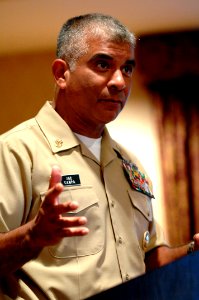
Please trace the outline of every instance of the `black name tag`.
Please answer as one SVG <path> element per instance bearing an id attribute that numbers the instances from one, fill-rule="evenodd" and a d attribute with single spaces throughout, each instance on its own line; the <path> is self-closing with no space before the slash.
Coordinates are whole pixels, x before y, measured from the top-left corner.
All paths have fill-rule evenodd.
<path id="1" fill-rule="evenodd" d="M 80 178 L 78 174 L 75 174 L 71 175 L 64 175 L 63 174 L 61 183 L 65 186 L 71 186 L 78 185 L 82 184 L 80 182 Z"/>

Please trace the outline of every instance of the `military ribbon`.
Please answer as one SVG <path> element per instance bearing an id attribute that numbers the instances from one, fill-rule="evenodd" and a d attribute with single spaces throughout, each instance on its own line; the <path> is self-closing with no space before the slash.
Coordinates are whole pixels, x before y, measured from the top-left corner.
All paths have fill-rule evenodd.
<path id="1" fill-rule="evenodd" d="M 141 172 L 135 164 L 127 160 L 123 159 L 122 161 L 123 167 L 130 181 L 132 188 L 136 190 L 145 194 L 151 198 L 154 198 L 154 196 L 150 190 L 149 185 L 149 183 L 144 173 Z"/>

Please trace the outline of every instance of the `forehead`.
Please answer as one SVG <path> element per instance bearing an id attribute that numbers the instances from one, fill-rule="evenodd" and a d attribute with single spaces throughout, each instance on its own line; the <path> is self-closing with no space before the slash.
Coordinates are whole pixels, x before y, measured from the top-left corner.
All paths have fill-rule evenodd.
<path id="1" fill-rule="evenodd" d="M 107 37 L 100 36 L 98 37 L 88 37 L 87 40 L 87 49 L 86 54 L 81 58 L 88 60 L 98 56 L 98 54 L 106 54 L 113 58 L 113 59 L 125 61 L 128 60 L 133 60 L 134 58 L 134 50 L 133 46 L 129 43 L 125 42 L 118 42 L 109 40 Z"/>

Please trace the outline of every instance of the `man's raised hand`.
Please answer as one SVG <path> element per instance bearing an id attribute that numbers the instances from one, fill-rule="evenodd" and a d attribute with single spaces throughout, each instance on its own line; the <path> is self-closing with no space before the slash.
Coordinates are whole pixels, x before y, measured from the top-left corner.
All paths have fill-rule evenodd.
<path id="1" fill-rule="evenodd" d="M 54 245 L 58 243 L 61 239 L 65 237 L 80 236 L 85 235 L 89 232 L 88 228 L 84 226 L 87 222 L 87 219 L 83 216 L 63 216 L 65 213 L 76 210 L 78 207 L 78 202 L 65 199 L 66 201 L 63 203 L 59 203 L 59 196 L 64 189 L 63 185 L 61 183 L 61 171 L 59 167 L 55 166 L 52 169 L 51 176 L 49 184 L 49 188 L 45 195 L 44 201 L 42 203 L 38 213 L 33 221 L 32 232 L 32 236 L 36 243 L 42 247 L 47 246 Z"/>

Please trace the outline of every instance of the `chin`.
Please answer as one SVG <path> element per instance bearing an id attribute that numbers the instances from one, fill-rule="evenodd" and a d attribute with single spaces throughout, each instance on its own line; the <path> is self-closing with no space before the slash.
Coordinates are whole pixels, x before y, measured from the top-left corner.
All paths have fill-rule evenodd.
<path id="1" fill-rule="evenodd" d="M 107 118 L 103 118 L 103 123 L 106 124 L 115 120 L 117 117 L 119 113 L 115 114 L 117 113 L 113 114 L 112 114 L 108 116 L 105 117 Z"/>

